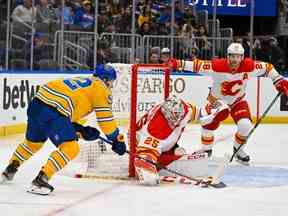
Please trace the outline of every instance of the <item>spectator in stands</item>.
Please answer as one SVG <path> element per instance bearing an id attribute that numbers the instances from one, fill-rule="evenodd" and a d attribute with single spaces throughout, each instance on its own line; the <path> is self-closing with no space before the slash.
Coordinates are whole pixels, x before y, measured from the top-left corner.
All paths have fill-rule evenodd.
<path id="1" fill-rule="evenodd" d="M 39 5 L 36 6 L 37 10 L 36 18 L 37 22 L 44 23 L 55 23 L 57 22 L 57 18 L 55 10 L 52 6 L 48 0 L 39 0 Z"/>
<path id="2" fill-rule="evenodd" d="M 141 36 L 148 35 L 153 35 L 154 33 L 150 23 L 148 22 L 144 22 L 140 28 L 137 33 L 141 35 Z"/>
<path id="3" fill-rule="evenodd" d="M 264 39 L 261 44 L 261 49 L 255 49 L 255 51 L 256 59 L 259 60 L 263 61 L 268 62 L 274 65 L 274 66 L 279 72 L 280 73 L 285 71 L 285 65 L 286 61 L 285 56 L 283 49 L 278 46 L 278 43 L 276 38 L 275 37 L 272 37 Z"/>
<path id="4" fill-rule="evenodd" d="M 64 23 L 66 25 L 74 24 L 74 14 L 73 12 L 71 3 L 69 1 L 65 1 L 64 9 L 62 14 L 62 0 L 55 0 L 55 3 L 57 7 L 55 10 L 57 18 L 57 19 L 60 23 L 62 19 L 62 15 L 63 13 Z"/>
<path id="5" fill-rule="evenodd" d="M 175 1 L 175 20 L 178 24 L 182 24 L 184 20 L 184 14 L 181 8 L 181 6 L 180 1 Z"/>
<path id="6" fill-rule="evenodd" d="M 74 24 L 81 26 L 82 29 L 88 30 L 92 30 L 94 26 L 94 22 L 95 16 L 93 11 L 92 10 L 91 2 L 87 0 L 84 0 L 82 3 L 82 7 L 76 9 L 74 19 Z"/>
<path id="7" fill-rule="evenodd" d="M 160 61 L 161 64 L 168 64 L 168 63 L 171 58 L 171 56 L 170 49 L 166 47 L 161 50 Z"/>
<path id="8" fill-rule="evenodd" d="M 199 51 L 197 47 L 193 47 L 191 50 L 191 55 L 189 57 L 190 60 L 192 61 L 198 58 L 198 55 Z"/>
<path id="9" fill-rule="evenodd" d="M 191 24 L 187 24 L 185 23 L 182 27 L 181 31 L 180 32 L 180 36 L 186 39 L 184 39 L 180 41 L 180 46 L 182 50 L 182 52 L 185 52 L 186 50 L 196 46 L 195 36 L 194 35 L 193 30 L 193 26 Z"/>
<path id="10" fill-rule="evenodd" d="M 257 38 L 254 40 L 253 49 L 255 49 L 259 48 L 260 50 L 261 46 L 261 42 L 260 39 Z"/>
<path id="11" fill-rule="evenodd" d="M 35 33 L 34 36 L 34 43 L 33 54 L 33 58 L 34 66 L 38 67 L 37 66 L 37 62 L 42 59 L 46 57 L 46 51 L 45 47 L 48 43 L 47 38 L 43 36 L 45 35 L 40 33 Z M 25 45 L 24 47 L 24 51 L 23 51 L 25 58 L 27 62 L 30 62 L 31 52 L 31 40 L 28 40 Z"/>
<path id="12" fill-rule="evenodd" d="M 37 11 L 36 7 L 32 7 L 32 0 L 23 0 L 23 4 L 17 6 L 13 11 L 11 17 L 12 15 L 12 20 L 16 22 L 22 22 L 31 23 L 33 19 L 37 18 L 36 17 L 36 13 Z"/>
<path id="13" fill-rule="evenodd" d="M 185 10 L 183 18 L 184 19 L 184 23 L 192 25 L 192 26 L 196 26 L 196 20 L 194 12 L 193 7 L 186 7 Z"/>
<path id="14" fill-rule="evenodd" d="M 165 6 L 167 7 L 161 8 L 160 15 L 157 21 L 157 23 L 163 24 L 168 23 L 172 22 L 171 21 L 171 10 L 170 6 Z"/>
<path id="15" fill-rule="evenodd" d="M 130 7 L 126 8 L 121 8 L 120 11 L 120 17 L 116 24 L 117 30 L 117 32 L 122 33 L 131 33 L 131 24 L 132 16 L 132 12 Z"/>
<path id="16" fill-rule="evenodd" d="M 250 38 L 250 34 L 248 31 L 247 36 L 247 38 L 242 38 L 240 37 L 236 38 L 235 42 L 242 44 L 242 45 L 244 49 L 244 57 L 250 57 L 250 42 L 248 38 Z M 253 47 L 252 48 L 253 50 Z"/>
<path id="17" fill-rule="evenodd" d="M 97 64 L 101 64 L 114 63 L 119 62 L 119 60 L 116 55 L 116 54 L 111 51 L 111 46 L 108 40 L 104 38 L 101 39 L 97 41 Z M 89 50 L 87 65 L 92 69 L 94 68 L 94 46 L 91 46 Z"/>
<path id="18" fill-rule="evenodd" d="M 105 16 L 107 16 L 107 17 L 109 21 L 109 23 L 113 23 L 113 19 L 115 16 L 115 15 L 117 12 L 118 11 L 114 4 L 113 3 L 110 5 L 108 4 L 103 12 L 104 12 Z"/>
<path id="19" fill-rule="evenodd" d="M 171 10 L 172 10 L 170 5 L 169 5 L 165 7 L 160 11 L 160 15 L 157 21 L 157 22 L 161 24 L 170 23 L 171 21 Z M 179 24 L 183 23 L 184 15 L 184 14 L 181 9 L 181 5 L 179 1 L 176 1 L 175 4 L 175 21 L 178 25 Z"/>
<path id="20" fill-rule="evenodd" d="M 180 36 L 188 38 L 193 38 L 195 37 L 194 33 L 193 26 L 190 24 L 185 23 L 182 27 L 180 32 Z"/>
<path id="21" fill-rule="evenodd" d="M 151 48 L 151 51 L 150 51 L 148 63 L 153 64 L 159 64 L 160 62 L 160 56 L 158 50 L 154 48 Z"/>
<path id="22" fill-rule="evenodd" d="M 98 16 L 98 33 L 100 33 L 100 34 L 104 32 L 106 32 L 107 26 L 111 24 L 110 23 L 108 17 L 104 14 L 102 14 Z"/>
<path id="23" fill-rule="evenodd" d="M 159 23 L 155 23 L 155 31 L 154 33 L 158 35 L 169 35 L 171 32 L 171 26 L 170 28 L 171 24 L 170 26 L 171 23 L 168 23 L 168 22 L 164 24 Z M 153 23 L 151 23 L 151 26 L 153 26 Z"/>
<path id="24" fill-rule="evenodd" d="M 198 37 L 199 37 L 197 42 L 197 46 L 199 49 L 199 58 L 202 59 L 211 59 L 212 57 L 211 49 L 212 47 L 211 43 L 208 39 L 208 33 L 207 29 L 205 25 L 199 25 L 198 30 Z"/>
<path id="25" fill-rule="evenodd" d="M 204 60 L 208 60 L 212 58 L 212 54 L 211 50 L 212 46 L 210 40 L 209 42 L 207 38 L 204 38 L 200 39 L 198 44 L 199 50 L 199 58 Z"/>
<path id="26" fill-rule="evenodd" d="M 207 27 L 205 25 L 201 24 L 199 25 L 198 26 L 198 35 L 196 36 L 201 37 L 205 37 L 203 36 L 208 37 L 209 36 L 208 33 Z"/>
<path id="27" fill-rule="evenodd" d="M 278 42 L 276 38 L 275 37 L 271 37 L 268 39 L 269 43 L 269 49 L 271 54 L 270 55 L 270 63 L 272 63 L 276 69 L 277 70 L 281 73 L 281 72 L 285 70 L 285 62 L 286 62 L 285 58 L 285 54 L 283 49 L 279 46 L 278 47 Z"/>
<path id="28" fill-rule="evenodd" d="M 148 22 L 148 24 L 151 20 L 151 12 L 149 7 L 145 5 L 145 7 L 144 5 L 141 9 L 141 13 L 138 18 L 138 27 L 140 28 L 144 22 Z"/>

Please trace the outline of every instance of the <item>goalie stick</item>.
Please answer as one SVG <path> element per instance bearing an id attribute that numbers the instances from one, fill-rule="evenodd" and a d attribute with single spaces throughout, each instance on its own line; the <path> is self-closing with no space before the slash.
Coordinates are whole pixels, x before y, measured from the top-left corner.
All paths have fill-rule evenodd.
<path id="1" fill-rule="evenodd" d="M 228 163 L 229 159 L 227 160 L 225 156 L 223 160 L 217 168 L 217 169 L 214 175 L 206 178 L 194 178 L 186 175 L 175 170 L 173 170 L 165 166 L 161 166 L 161 165 L 150 160 L 142 157 L 136 156 L 136 157 L 149 163 L 154 165 L 155 166 L 160 169 L 163 169 L 173 174 L 178 176 L 191 182 L 192 185 L 203 187 L 222 188 L 226 187 L 225 183 L 219 180 L 223 175 L 224 174 L 224 170 Z M 111 145 L 112 145 L 112 142 L 100 136 L 98 138 L 103 141 Z M 126 152 L 127 154 L 131 154 L 130 153 L 127 149 Z"/>

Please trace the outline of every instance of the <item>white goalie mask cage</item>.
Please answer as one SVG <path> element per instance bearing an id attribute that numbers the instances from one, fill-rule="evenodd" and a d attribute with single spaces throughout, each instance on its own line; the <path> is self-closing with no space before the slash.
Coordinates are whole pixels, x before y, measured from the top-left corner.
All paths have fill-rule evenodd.
<path id="1" fill-rule="evenodd" d="M 168 98 L 162 103 L 161 107 L 161 111 L 164 116 L 168 122 L 171 127 L 176 127 L 184 117 L 185 115 L 184 103 L 181 99 L 174 95 L 172 95 L 172 96 Z"/>

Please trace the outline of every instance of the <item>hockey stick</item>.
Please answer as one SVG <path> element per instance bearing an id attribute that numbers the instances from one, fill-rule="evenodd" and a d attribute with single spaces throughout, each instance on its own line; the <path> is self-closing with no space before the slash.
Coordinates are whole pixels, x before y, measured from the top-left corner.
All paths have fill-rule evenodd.
<path id="1" fill-rule="evenodd" d="M 234 158 L 237 153 L 241 148 L 244 144 L 246 144 L 248 140 L 252 134 L 261 122 L 263 119 L 267 114 L 270 110 L 277 100 L 281 95 L 283 93 L 279 92 L 277 93 L 279 94 L 277 94 L 269 105 L 266 109 L 262 115 L 257 121 L 254 126 L 249 132 L 246 139 L 245 143 L 239 146 L 233 153 L 230 159 L 230 162 L 232 162 Z"/>
<path id="2" fill-rule="evenodd" d="M 159 169 L 163 169 L 175 175 L 179 176 L 188 180 L 192 183 L 197 186 L 206 187 L 221 188 L 226 187 L 226 184 L 220 181 L 219 180 L 221 174 L 224 173 L 225 165 L 225 161 L 224 159 L 223 164 L 220 164 L 218 168 L 219 171 L 214 175 L 216 177 L 210 176 L 206 179 L 203 178 L 201 179 L 191 177 L 177 171 L 171 169 L 165 166 L 163 166 L 150 160 L 149 159 L 137 156 L 136 157 L 149 163 L 155 166 Z M 98 138 L 103 141 L 111 145 L 114 144 L 110 141 L 100 136 Z M 130 153 L 127 149 L 125 153 L 130 154 Z"/>

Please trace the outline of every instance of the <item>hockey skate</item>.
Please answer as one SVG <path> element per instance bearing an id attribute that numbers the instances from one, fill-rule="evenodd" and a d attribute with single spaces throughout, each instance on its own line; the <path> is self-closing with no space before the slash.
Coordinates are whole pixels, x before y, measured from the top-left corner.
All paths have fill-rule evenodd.
<path id="1" fill-rule="evenodd" d="M 31 186 L 27 191 L 27 192 L 35 194 L 44 195 L 48 195 L 54 190 L 53 186 L 51 186 L 48 182 L 48 178 L 46 174 L 42 171 L 40 171 L 37 177 L 32 181 L 32 185 Z"/>
<path id="2" fill-rule="evenodd" d="M 6 168 L 1 175 L 0 183 L 3 184 L 1 183 L 11 182 L 13 179 L 17 171 L 18 171 L 18 166 L 19 168 L 20 164 L 18 161 L 14 160 L 13 159 L 12 163 L 9 164 Z"/>
<path id="3" fill-rule="evenodd" d="M 207 153 L 209 159 L 212 155 L 212 149 L 207 149 L 209 150 L 204 150 L 205 153 Z"/>
<path id="4" fill-rule="evenodd" d="M 239 149 L 235 156 L 237 162 L 243 165 L 248 166 L 249 166 L 250 156 L 244 152 L 245 151 L 241 149 L 243 148 Z M 234 146 L 233 149 L 234 152 L 238 149 Z"/>

